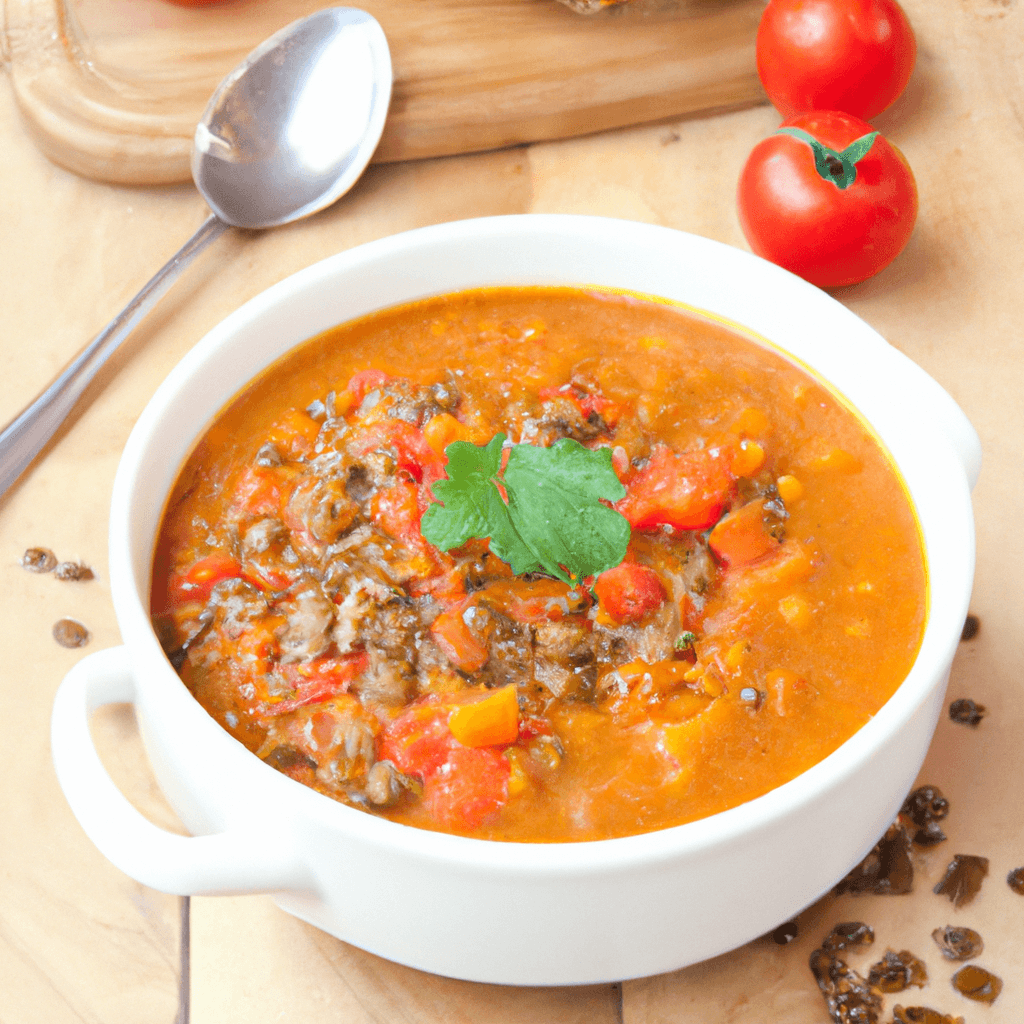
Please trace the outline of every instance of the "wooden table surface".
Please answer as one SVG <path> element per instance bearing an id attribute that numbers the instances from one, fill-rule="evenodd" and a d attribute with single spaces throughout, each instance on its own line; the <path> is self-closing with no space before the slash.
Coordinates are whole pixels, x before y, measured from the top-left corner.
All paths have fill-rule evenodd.
<path id="1" fill-rule="evenodd" d="M 982 625 L 976 638 L 960 645 L 949 697 L 971 696 L 989 710 L 976 730 L 942 720 L 920 780 L 939 785 L 951 800 L 948 842 L 918 857 L 915 892 L 903 897 L 826 898 L 800 915 L 798 939 L 785 947 L 764 938 L 723 957 L 669 975 L 583 990 L 507 989 L 444 980 L 380 961 L 286 916 L 265 897 L 191 899 L 190 905 L 138 886 L 103 859 L 76 824 L 57 786 L 50 760 L 47 719 L 61 676 L 86 652 L 120 643 L 106 579 L 106 518 L 114 470 L 129 430 L 158 382 L 198 338 L 243 301 L 297 269 L 342 249 L 407 228 L 479 215 L 527 212 L 603 214 L 663 224 L 744 246 L 734 207 L 735 181 L 749 148 L 778 124 L 770 107 L 486 154 L 373 167 L 345 201 L 306 222 L 259 236 L 227 235 L 173 291 L 91 389 L 85 405 L 16 489 L 0 502 L 0 705 L 5 735 L 0 802 L 0 1023 L 267 1024 L 278 1021 L 403 1022 L 823 1024 L 828 1018 L 807 967 L 807 955 L 838 920 L 863 919 L 876 929 L 875 948 L 851 961 L 862 970 L 888 947 L 912 950 L 928 964 L 928 986 L 887 999 L 887 1022 L 895 1004 L 929 1005 L 975 1024 L 1017 1024 L 1024 1019 L 1024 899 L 1006 887 L 1006 873 L 1024 863 L 1021 743 L 1024 720 L 1024 546 L 1021 542 L 1024 345 L 1024 211 L 1018 182 L 1024 159 L 1024 7 L 1015 0 L 906 0 L 918 36 L 920 60 L 906 95 L 877 121 L 915 169 L 921 196 L 921 218 L 904 256 L 878 277 L 836 296 L 937 378 L 961 404 L 981 434 L 986 460 L 975 493 L 979 563 L 972 606 Z M 87 182 L 47 162 L 29 140 L 6 87 L 0 85 L 0 422 L 14 414 L 138 288 L 204 218 L 204 205 L 191 187 L 131 188 Z M 175 823 L 150 778 L 129 710 L 112 707 L 98 716 L 94 731 L 112 773 L 139 808 L 169 828 Z M 945 924 L 967 924 L 985 936 L 982 964 L 1002 976 L 1006 988 L 992 1007 L 970 1003 L 954 992 L 930 933 Z M 930 890 L 954 852 L 987 855 L 991 871 L 977 900 L 959 910 Z M 37 544 L 94 566 L 96 579 L 78 583 L 27 573 L 19 566 L 22 551 Z M 62 649 L 51 638 L 51 624 L 68 614 L 87 624 L 92 638 L 84 651 Z M 807 859 L 827 836 L 814 836 L 792 856 Z"/>

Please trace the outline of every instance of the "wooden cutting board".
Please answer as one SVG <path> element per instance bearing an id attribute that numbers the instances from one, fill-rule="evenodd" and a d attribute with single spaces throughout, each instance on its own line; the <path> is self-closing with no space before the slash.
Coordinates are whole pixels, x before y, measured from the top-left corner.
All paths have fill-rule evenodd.
<path id="1" fill-rule="evenodd" d="M 391 109 L 376 161 L 388 162 L 485 150 L 749 105 L 763 100 L 754 65 L 754 37 L 764 0 L 638 0 L 591 15 L 579 14 L 555 0 L 365 0 L 360 5 L 379 20 L 389 40 L 396 75 Z M 316 0 L 231 0 L 208 8 L 179 8 L 161 0 L 7 0 L 3 32 L 16 101 L 34 138 L 52 160 L 82 175 L 115 183 L 156 184 L 190 180 L 189 161 L 193 129 L 218 81 L 252 48 L 283 25 L 327 4 Z"/>

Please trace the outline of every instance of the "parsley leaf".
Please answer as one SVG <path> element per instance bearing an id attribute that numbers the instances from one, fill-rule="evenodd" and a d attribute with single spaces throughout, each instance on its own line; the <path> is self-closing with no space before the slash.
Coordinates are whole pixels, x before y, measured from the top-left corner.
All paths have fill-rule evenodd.
<path id="1" fill-rule="evenodd" d="M 561 439 L 548 448 L 526 444 L 511 445 L 503 473 L 501 466 L 506 436 L 498 433 L 485 447 L 457 441 L 447 447 L 447 479 L 436 481 L 432 490 L 439 503 L 430 505 L 420 521 L 424 538 L 444 551 L 459 547 L 471 538 L 489 538 L 491 552 L 510 564 L 515 573 L 542 572 L 570 584 L 618 565 L 625 556 L 630 536 L 630 524 L 620 513 L 601 502 L 619 500 L 626 494 L 612 467 L 610 449 L 589 450 L 570 438 Z"/>

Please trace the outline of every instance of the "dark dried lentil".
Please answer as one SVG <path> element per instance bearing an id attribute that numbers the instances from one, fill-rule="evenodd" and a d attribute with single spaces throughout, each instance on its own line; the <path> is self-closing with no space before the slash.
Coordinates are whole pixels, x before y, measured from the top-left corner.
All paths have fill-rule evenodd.
<path id="1" fill-rule="evenodd" d="M 898 1004 L 894 1008 L 894 1024 L 964 1024 L 964 1018 L 959 1016 L 946 1015 L 928 1007 L 904 1007 Z"/>
<path id="2" fill-rule="evenodd" d="M 54 576 L 63 581 L 84 581 L 94 579 L 93 569 L 83 563 L 78 563 L 71 561 L 65 561 L 57 565 L 54 571 Z"/>
<path id="3" fill-rule="evenodd" d="M 948 815 L 949 803 L 936 786 L 925 785 L 914 790 L 906 799 L 901 808 L 900 814 L 909 819 L 918 827 L 913 836 L 913 840 L 917 845 L 928 846 L 936 845 L 947 838 L 938 823 Z"/>
<path id="4" fill-rule="evenodd" d="M 1007 876 L 1007 883 L 1011 890 L 1020 895 L 1024 895 L 1024 866 L 1011 871 Z"/>
<path id="5" fill-rule="evenodd" d="M 57 559 L 53 552 L 47 548 L 33 547 L 25 551 L 21 560 L 22 567 L 29 571 L 39 573 L 46 573 L 51 571 L 57 566 Z"/>
<path id="6" fill-rule="evenodd" d="M 68 618 L 63 618 L 54 624 L 52 634 L 57 643 L 64 647 L 71 648 L 81 647 L 88 643 L 91 634 L 81 622 Z"/>
<path id="7" fill-rule="evenodd" d="M 891 949 L 886 951 L 882 959 L 871 967 L 868 976 L 868 984 L 885 993 L 893 993 L 900 992 L 911 986 L 923 987 L 928 981 L 927 970 L 923 962 L 907 949 L 897 952 Z"/>
<path id="8" fill-rule="evenodd" d="M 968 698 L 962 698 L 952 702 L 949 707 L 949 716 L 951 720 L 959 724 L 963 724 L 975 727 L 979 724 L 986 713 L 986 707 Z"/>
<path id="9" fill-rule="evenodd" d="M 981 935 L 972 929 L 961 927 L 946 926 L 945 928 L 937 928 L 932 932 L 932 936 L 944 958 L 951 961 L 964 961 L 979 955 L 984 950 L 984 945 Z"/>
<path id="10" fill-rule="evenodd" d="M 809 966 L 823 996 L 830 1015 L 834 1024 L 877 1024 L 882 1007 L 882 997 L 873 990 L 861 975 L 850 967 L 833 952 L 820 947 L 810 955 Z"/>
<path id="11" fill-rule="evenodd" d="M 778 926 L 771 934 L 772 939 L 776 944 L 783 945 L 789 944 L 797 937 L 798 931 L 797 922 L 791 921 Z"/>
<path id="12" fill-rule="evenodd" d="M 834 887 L 837 894 L 849 893 L 860 894 L 867 893 L 879 895 L 899 895 L 911 892 L 913 885 L 913 866 L 910 856 L 911 841 L 906 828 L 898 821 L 893 823 L 879 842 L 861 863 Z"/>
<path id="13" fill-rule="evenodd" d="M 820 947 L 827 952 L 835 952 L 849 948 L 854 948 L 871 945 L 874 941 L 874 932 L 870 926 L 862 922 L 853 921 L 838 924 L 827 934 Z"/>
<path id="14" fill-rule="evenodd" d="M 966 965 L 953 975 L 952 982 L 954 988 L 968 999 L 989 1004 L 993 1003 L 1001 992 L 1003 983 L 1001 979 L 984 968 L 974 965 Z"/>
<path id="15" fill-rule="evenodd" d="M 968 614 L 964 623 L 961 634 L 961 641 L 968 641 L 973 639 L 978 633 L 980 629 L 980 620 L 978 616 L 974 614 Z"/>
<path id="16" fill-rule="evenodd" d="M 988 872 L 988 859 L 980 856 L 956 854 L 948 866 L 942 879 L 935 885 L 933 892 L 939 895 L 947 895 L 956 908 L 972 901 L 980 890 L 982 883 Z"/>

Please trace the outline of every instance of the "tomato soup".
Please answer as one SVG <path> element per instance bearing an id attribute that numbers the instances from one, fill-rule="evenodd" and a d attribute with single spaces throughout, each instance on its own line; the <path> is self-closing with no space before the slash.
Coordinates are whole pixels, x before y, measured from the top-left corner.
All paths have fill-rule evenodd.
<path id="1" fill-rule="evenodd" d="M 927 582 L 919 528 L 901 481 L 880 444 L 839 397 L 783 356 L 708 317 L 640 297 L 562 288 L 507 288 L 460 293 L 386 310 L 329 331 L 286 355 L 238 396 L 205 433 L 176 481 L 158 538 L 152 588 L 153 621 L 169 658 L 194 696 L 227 731 L 272 767 L 340 802 L 410 825 L 488 839 L 539 842 L 593 840 L 659 829 L 701 818 L 764 794 L 822 760 L 871 718 L 900 685 L 915 659 L 925 626 Z"/>

